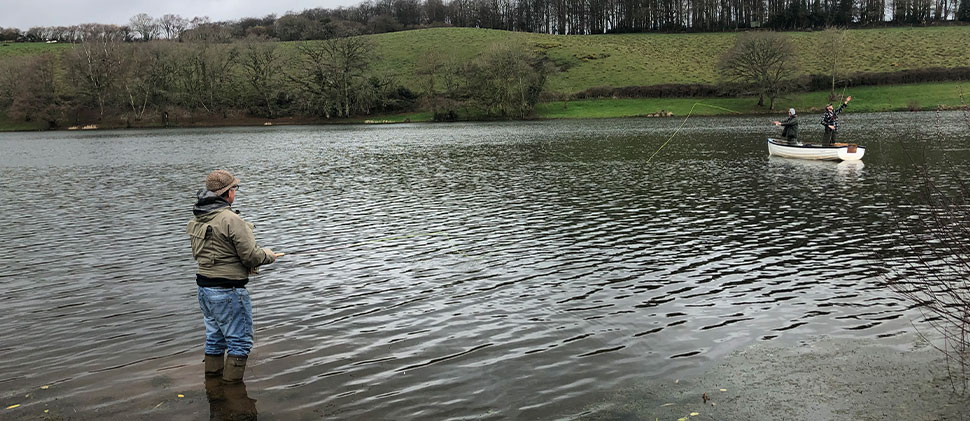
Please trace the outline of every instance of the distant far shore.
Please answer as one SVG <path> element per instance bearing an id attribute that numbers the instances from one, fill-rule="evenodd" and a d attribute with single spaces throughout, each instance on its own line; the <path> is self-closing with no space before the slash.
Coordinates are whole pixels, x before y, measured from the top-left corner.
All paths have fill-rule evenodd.
<path id="1" fill-rule="evenodd" d="M 783 118 L 789 108 L 795 108 L 798 115 L 813 118 L 820 115 L 826 103 L 840 101 L 842 95 L 854 97 L 845 112 L 933 111 L 940 110 L 970 110 L 970 82 L 942 82 L 907 85 L 869 86 L 837 91 L 834 101 L 829 100 L 831 92 L 827 91 L 789 94 L 775 99 L 774 110 L 769 110 L 766 101 L 764 106 L 757 106 L 757 97 L 725 98 L 605 98 L 544 102 L 537 105 L 529 120 L 558 119 L 653 117 L 660 118 L 675 118 L 688 116 L 747 115 L 766 115 L 773 119 Z M 363 116 L 344 119 L 333 119 L 305 117 L 286 117 L 271 119 L 261 117 L 230 115 L 204 115 L 170 116 L 165 125 L 160 117 L 132 121 L 106 118 L 102 121 L 57 126 L 52 130 L 83 130 L 137 128 L 179 128 L 257 126 L 348 124 L 380 124 L 432 122 L 434 118 L 430 112 L 413 112 L 409 113 Z M 0 115 L 0 132 L 46 130 L 46 123 L 19 121 Z M 459 113 L 457 121 L 489 121 L 494 119 L 465 118 Z"/>

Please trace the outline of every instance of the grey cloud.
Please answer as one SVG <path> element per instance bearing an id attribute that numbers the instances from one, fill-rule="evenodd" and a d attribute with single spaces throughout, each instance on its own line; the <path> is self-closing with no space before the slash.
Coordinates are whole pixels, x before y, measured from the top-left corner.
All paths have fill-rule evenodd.
<path id="1" fill-rule="evenodd" d="M 40 0 L 28 1 L 0 0 L 0 27 L 15 27 L 24 30 L 34 26 L 62 26 L 93 22 L 109 24 L 125 24 L 133 16 L 139 13 L 147 13 L 155 18 L 167 14 L 178 14 L 188 18 L 199 16 L 208 16 L 213 20 L 227 20 L 245 17 L 260 17 L 269 14 L 281 15 L 289 11 L 298 11 L 315 7 L 333 8 L 358 4 L 358 0 L 277 0 L 269 2 L 262 0 L 171 0 L 167 1 L 151 0 Z"/>

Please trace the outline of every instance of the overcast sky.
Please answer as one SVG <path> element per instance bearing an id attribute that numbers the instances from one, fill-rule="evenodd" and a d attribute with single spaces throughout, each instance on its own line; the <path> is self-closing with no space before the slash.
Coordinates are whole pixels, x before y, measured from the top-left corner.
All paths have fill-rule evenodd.
<path id="1" fill-rule="evenodd" d="M 131 17 L 139 13 L 147 13 L 156 18 L 166 14 L 177 14 L 190 19 L 197 16 L 208 16 L 214 21 L 228 20 L 246 17 L 260 17 L 269 14 L 283 15 L 288 11 L 299 11 L 315 7 L 332 8 L 360 4 L 360 0 L 0 0 L 0 27 L 15 27 L 24 30 L 36 26 L 64 26 L 85 23 L 126 24 Z"/>

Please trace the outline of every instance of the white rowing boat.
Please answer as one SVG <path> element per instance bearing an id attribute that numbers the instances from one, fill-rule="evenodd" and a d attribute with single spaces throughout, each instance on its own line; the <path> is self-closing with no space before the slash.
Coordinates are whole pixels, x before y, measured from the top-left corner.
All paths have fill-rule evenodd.
<path id="1" fill-rule="evenodd" d="M 835 160 L 850 161 L 861 160 L 865 152 L 865 147 L 856 144 L 836 143 L 832 145 L 796 144 L 790 144 L 785 140 L 768 138 L 767 142 L 768 146 L 769 155 L 793 158 L 821 160 Z"/>

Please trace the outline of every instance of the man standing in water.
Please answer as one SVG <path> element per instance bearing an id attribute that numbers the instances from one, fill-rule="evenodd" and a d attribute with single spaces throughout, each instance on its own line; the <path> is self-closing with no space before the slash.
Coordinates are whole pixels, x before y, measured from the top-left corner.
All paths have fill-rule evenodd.
<path id="1" fill-rule="evenodd" d="M 797 140 L 798 128 L 798 123 L 796 113 L 794 108 L 790 108 L 787 119 L 783 121 L 774 121 L 773 123 L 778 126 L 784 126 L 782 136 L 786 138 L 788 143 L 795 145 L 799 144 Z"/>
<path id="2" fill-rule="evenodd" d="M 821 120 L 821 124 L 825 127 L 823 138 L 823 144 L 830 145 L 836 142 L 838 126 L 838 116 L 852 98 L 851 96 L 848 96 L 838 110 L 833 110 L 832 104 L 828 104 Z"/>
<path id="3" fill-rule="evenodd" d="M 242 381 L 248 356 L 253 344 L 253 329 L 252 310 L 249 293 L 245 287 L 248 281 L 248 275 L 261 265 L 272 263 L 283 254 L 257 246 L 253 232 L 254 225 L 242 219 L 231 207 L 237 194 L 240 180 L 226 170 L 215 170 L 206 176 L 205 189 L 199 190 L 193 212 L 195 216 L 187 225 L 187 232 L 190 237 L 193 256 L 198 263 L 196 280 L 198 287 L 198 298 L 206 330 L 204 369 L 207 377 L 222 377 L 224 381 L 234 383 Z M 228 354 L 224 362 L 223 355 L 227 350 Z"/>

